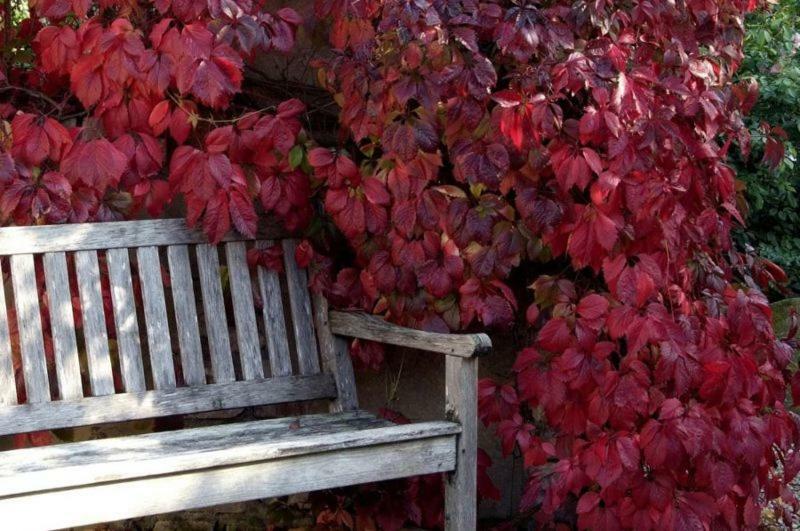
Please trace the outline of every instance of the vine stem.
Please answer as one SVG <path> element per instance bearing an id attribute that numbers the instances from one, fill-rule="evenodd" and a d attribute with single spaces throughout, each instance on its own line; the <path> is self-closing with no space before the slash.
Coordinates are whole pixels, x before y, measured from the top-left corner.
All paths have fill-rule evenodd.
<path id="1" fill-rule="evenodd" d="M 23 93 L 42 100 L 48 103 L 56 110 L 60 112 L 63 108 L 63 104 L 60 104 L 48 96 L 38 91 L 14 85 L 9 85 L 0 87 L 0 92 L 4 92 L 13 91 Z"/>

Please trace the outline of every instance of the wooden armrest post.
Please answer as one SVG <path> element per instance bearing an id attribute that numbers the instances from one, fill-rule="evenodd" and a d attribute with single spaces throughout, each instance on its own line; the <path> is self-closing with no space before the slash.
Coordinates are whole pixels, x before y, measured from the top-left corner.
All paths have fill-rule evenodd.
<path id="1" fill-rule="evenodd" d="M 461 424 L 462 431 L 458 438 L 456 470 L 446 476 L 445 495 L 445 531 L 470 531 L 476 529 L 477 509 L 477 434 L 478 425 L 477 408 L 478 359 L 446 356 L 446 414 L 448 419 Z"/>
<path id="2" fill-rule="evenodd" d="M 477 413 L 478 357 L 491 352 L 491 341 L 486 334 L 442 334 L 421 331 L 391 324 L 371 315 L 353 312 L 331 311 L 329 318 L 331 330 L 335 334 L 432 352 L 446 354 L 446 417 L 461 425 L 462 430 L 457 440 L 456 469 L 446 477 L 445 496 L 445 531 L 475 531 L 477 520 L 477 441 L 478 420 Z"/>

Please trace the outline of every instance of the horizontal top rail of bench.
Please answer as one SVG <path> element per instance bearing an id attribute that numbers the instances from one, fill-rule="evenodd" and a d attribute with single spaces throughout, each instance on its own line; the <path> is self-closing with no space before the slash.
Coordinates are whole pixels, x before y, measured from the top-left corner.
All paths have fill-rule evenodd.
<path id="1" fill-rule="evenodd" d="M 61 251 L 65 252 L 106 249 L 208 243 L 208 239 L 200 230 L 188 228 L 184 219 L 159 219 L 130 221 L 11 227 L 0 228 L 0 256 L 54 252 Z M 284 238 L 288 236 L 286 232 L 274 226 L 268 226 L 259 231 L 258 238 L 266 240 Z M 242 241 L 251 239 L 231 231 L 222 241 Z"/>

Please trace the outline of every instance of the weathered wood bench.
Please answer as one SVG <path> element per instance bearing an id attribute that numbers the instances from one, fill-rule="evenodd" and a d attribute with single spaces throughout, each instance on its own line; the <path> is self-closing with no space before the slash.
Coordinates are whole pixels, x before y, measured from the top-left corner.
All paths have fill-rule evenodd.
<path id="1" fill-rule="evenodd" d="M 219 247 L 204 243 L 204 237 L 178 220 L 0 228 L 0 264 L 11 279 L 9 290 L 0 289 L 0 435 L 4 435 L 300 401 L 329 400 L 329 413 L 270 420 L 259 420 L 0 452 L 0 518 L 7 529 L 48 529 L 74 526 L 429 473 L 446 472 L 446 526 L 453 530 L 474 530 L 476 514 L 476 356 L 491 349 L 486 335 L 443 335 L 406 329 L 363 314 L 329 311 L 325 300 L 308 292 L 306 274 L 294 261 L 294 241 L 268 234 L 255 243 L 230 234 Z M 396 425 L 359 410 L 347 338 L 362 338 L 446 355 L 446 421 Z M 249 245 L 283 245 L 285 275 L 261 268 L 252 276 L 245 259 Z M 24 398 L 18 392 L 13 360 L 21 359 Z M 110 291 L 113 322 L 106 323 L 102 294 Z M 80 301 L 81 334 L 76 334 L 73 295 Z M 44 338 L 49 334 L 53 338 L 51 363 Z M 220 248 L 228 272 L 222 275 Z M 73 294 L 70 285 L 74 274 L 78 288 Z M 11 341 L 16 325 L 19 341 Z"/>

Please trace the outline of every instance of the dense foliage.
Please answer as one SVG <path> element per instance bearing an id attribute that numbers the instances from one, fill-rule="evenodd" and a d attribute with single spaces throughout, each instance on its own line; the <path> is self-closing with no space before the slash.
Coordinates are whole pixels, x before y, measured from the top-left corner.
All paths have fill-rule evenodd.
<path id="1" fill-rule="evenodd" d="M 313 147 L 301 126 L 302 103 L 294 99 L 267 110 L 252 109 L 240 95 L 246 64 L 263 51 L 289 51 L 301 19 L 292 9 L 266 10 L 257 0 L 101 0 L 31 0 L 32 17 L 18 27 L 19 57 L 6 62 L 3 113 L 7 135 L 0 166 L 0 217 L 5 224 L 57 223 L 162 214 L 167 206 L 181 201 L 189 219 L 216 241 L 232 227 L 251 236 L 261 216 L 276 217 L 292 230 L 309 231 L 317 241 L 315 282 L 336 304 L 361 307 L 397 322 L 433 330 L 525 326 L 530 338 L 506 380 L 481 382 L 481 416 L 496 429 L 506 451 L 520 450 L 529 475 L 521 510 L 545 525 L 560 521 L 591 529 L 734 529 L 755 526 L 766 498 L 795 503 L 784 482 L 800 468 L 797 423 L 784 406 L 791 349 L 774 337 L 767 302 L 758 287 L 782 278 L 778 267 L 732 247 L 731 230 L 740 220 L 735 173 L 724 160 L 733 141 L 746 152 L 750 137 L 742 116 L 754 104 L 755 86 L 730 83 L 742 60 L 743 16 L 756 5 L 747 0 L 626 1 L 317 0 L 316 17 L 328 25 L 333 55 L 320 63 L 320 80 L 340 105 L 341 143 L 335 147 Z M 386 527 L 398 527 L 406 517 L 427 524 L 439 517 L 421 480 L 404 491 L 429 503 L 395 503 L 391 518 L 374 504 L 360 514 Z M 312 204 L 316 194 L 351 251 L 335 254 Z M 360 361 L 375 365 L 382 353 L 365 343 L 355 350 Z M 353 523 L 337 508 L 324 514 L 329 523 Z M 765 143 L 772 154 L 780 149 L 771 132 Z M 275 256 L 265 253 L 251 258 L 273 265 Z M 314 254 L 303 244 L 300 259 Z"/>
<path id="2" fill-rule="evenodd" d="M 745 122 L 753 137 L 753 156 L 743 160 L 737 156 L 734 161 L 738 176 L 746 185 L 747 211 L 747 230 L 737 234 L 737 241 L 754 246 L 759 254 L 779 264 L 787 272 L 793 292 L 800 289 L 800 237 L 796 229 L 800 220 L 800 206 L 798 194 L 800 187 L 800 169 L 797 165 L 798 146 L 800 146 L 800 117 L 797 112 L 797 102 L 800 97 L 800 6 L 796 2 L 784 0 L 767 12 L 760 12 L 749 15 L 746 22 L 745 57 L 737 76 L 741 80 L 755 80 L 759 86 L 759 98 Z M 775 161 L 778 165 L 773 169 L 758 163 L 766 155 L 763 136 L 763 123 L 780 128 L 785 135 L 786 157 Z"/>
<path id="3" fill-rule="evenodd" d="M 332 16 L 331 42 L 338 55 L 326 67 L 326 80 L 342 106 L 341 120 L 358 152 L 311 151 L 310 163 L 327 185 L 325 204 L 356 252 L 357 268 L 340 271 L 331 291 L 400 322 L 435 329 L 510 325 L 521 305 L 534 337 L 519 354 L 509 380 L 482 382 L 481 410 L 484 421 L 495 425 L 506 451 L 521 450 L 530 477 L 521 506 L 543 524 L 562 519 L 584 529 L 755 527 L 763 495 L 792 497 L 771 469 L 784 458 L 787 476 L 797 471 L 797 456 L 789 453 L 798 428 L 783 406 L 790 350 L 772 334 L 769 306 L 757 286 L 782 277 L 775 266 L 732 249 L 730 230 L 740 220 L 734 171 L 724 161 L 732 141 L 746 152 L 750 138 L 741 116 L 754 104 L 755 85 L 731 86 L 731 79 L 742 59 L 743 15 L 754 6 L 747 2 L 444 2 L 317 2 L 319 16 Z M 532 296 L 516 294 L 508 279 L 514 269 L 531 285 Z M 570 267 L 545 269 L 535 263 L 553 261 Z M 779 142 L 769 136 L 769 150 L 779 151 Z"/>

